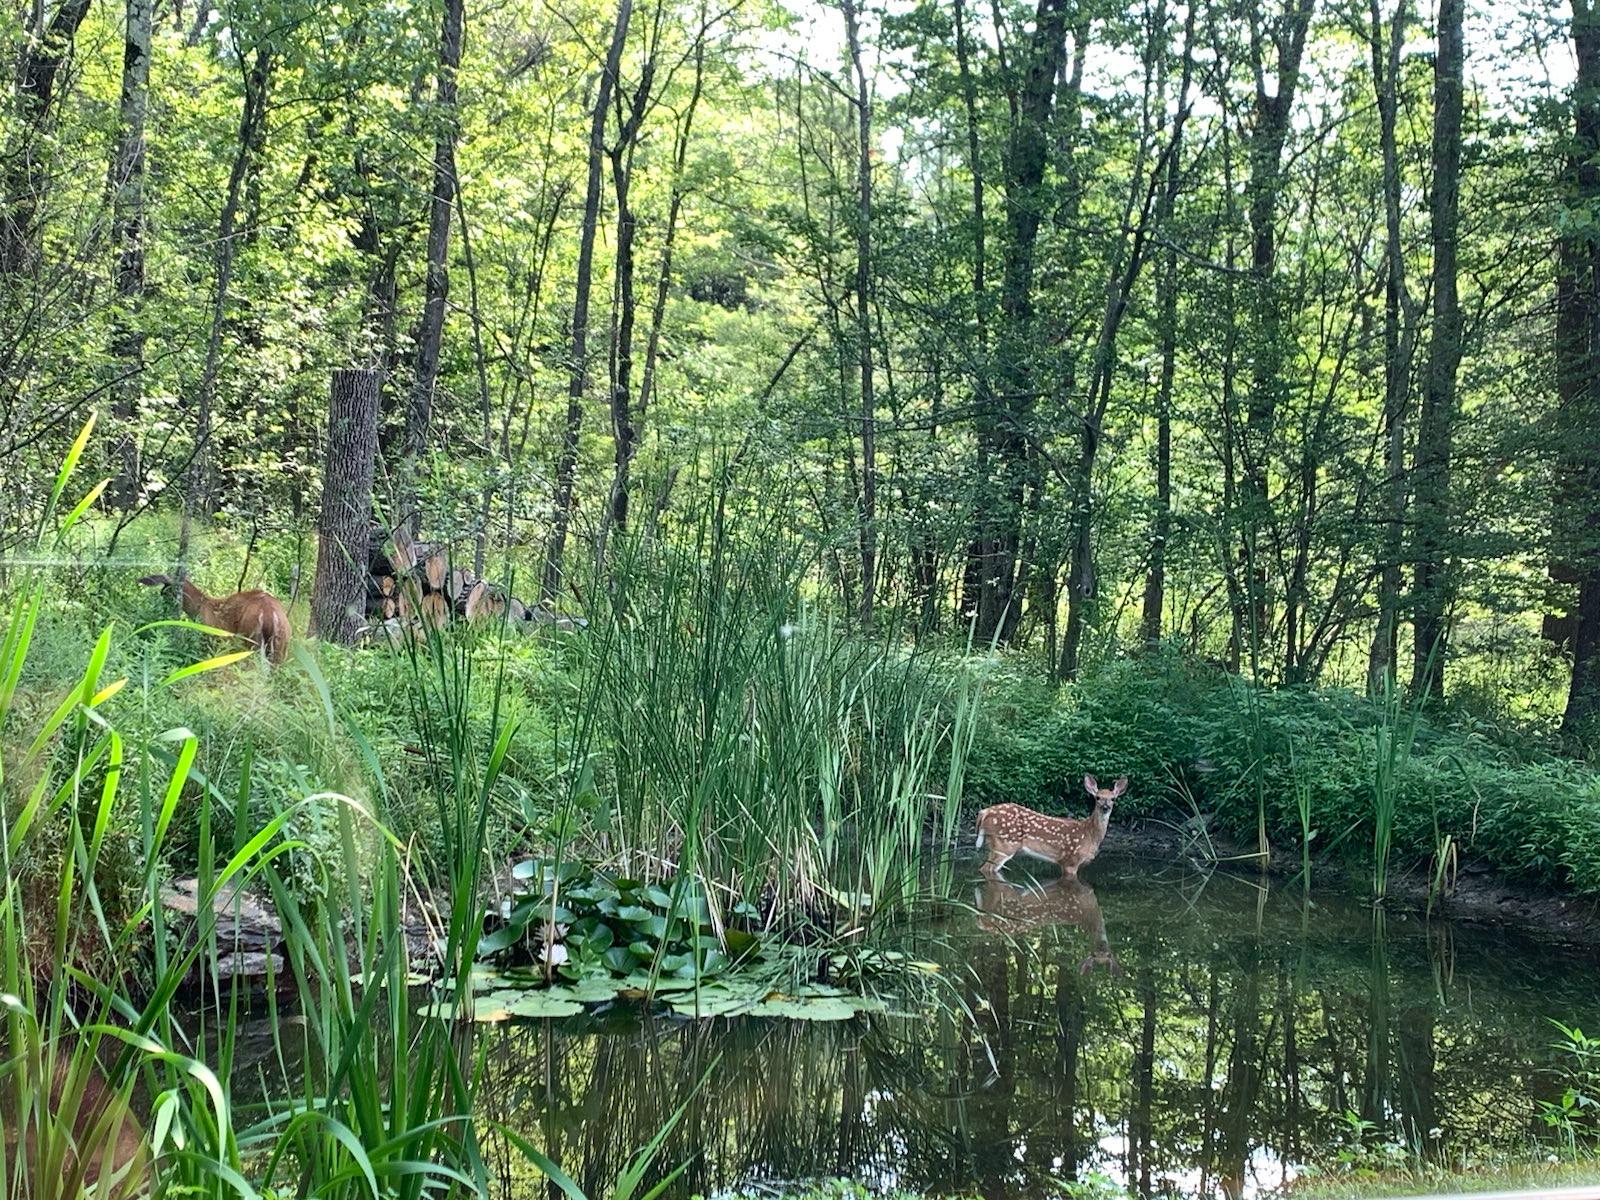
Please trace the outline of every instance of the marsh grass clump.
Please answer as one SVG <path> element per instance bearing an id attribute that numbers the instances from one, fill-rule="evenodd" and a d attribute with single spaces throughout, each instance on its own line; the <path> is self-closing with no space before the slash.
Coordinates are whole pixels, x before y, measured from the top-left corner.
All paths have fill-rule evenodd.
<path id="1" fill-rule="evenodd" d="M 939 856 L 928 849 L 951 844 L 961 811 L 979 680 L 971 673 L 953 671 L 890 627 L 869 638 L 850 631 L 809 599 L 805 582 L 815 566 L 803 541 L 762 515 L 737 520 L 710 502 L 674 542 L 642 534 L 613 540 L 606 588 L 585 637 L 573 643 L 571 662 L 584 696 L 574 727 L 559 854 L 594 859 L 632 878 L 700 880 L 705 894 L 757 906 L 770 924 L 810 913 L 844 929 L 909 900 L 926 887 Z"/>

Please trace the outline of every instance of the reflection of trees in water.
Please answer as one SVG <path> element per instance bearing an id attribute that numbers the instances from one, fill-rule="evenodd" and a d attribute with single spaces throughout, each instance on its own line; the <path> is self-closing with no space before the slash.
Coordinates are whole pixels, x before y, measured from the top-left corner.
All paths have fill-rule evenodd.
<path id="1" fill-rule="evenodd" d="M 1544 1014 L 1594 1018 L 1570 965 L 1547 961 L 1539 978 L 1494 943 L 1458 944 L 1391 918 L 1300 928 L 1247 907 L 1180 921 L 1158 906 L 1120 908 L 1114 894 L 1105 904 L 1125 979 L 1079 972 L 1092 933 L 1049 923 L 952 942 L 947 973 L 976 1019 L 948 1012 L 829 1025 L 763 1021 L 623 1021 L 607 1034 L 582 1025 L 501 1027 L 487 1031 L 486 1115 L 505 1120 L 541 1145 L 591 1192 L 607 1188 L 629 1154 L 653 1135 L 709 1068 L 711 1076 L 657 1162 L 662 1172 L 692 1158 L 681 1194 L 838 1175 L 926 1190 L 977 1190 L 997 1200 L 1042 1191 L 1050 1177 L 1104 1169 L 1146 1196 L 1168 1190 L 1231 1195 L 1281 1182 L 1283 1165 L 1330 1156 L 1351 1137 L 1346 1111 L 1373 1122 L 1377 1137 L 1413 1142 L 1432 1152 L 1521 1150 L 1537 1132 L 1534 1098 L 1551 1090 L 1536 1069 L 1546 1060 Z M 505 1195 L 532 1196 L 538 1187 L 530 1171 L 501 1162 Z"/>

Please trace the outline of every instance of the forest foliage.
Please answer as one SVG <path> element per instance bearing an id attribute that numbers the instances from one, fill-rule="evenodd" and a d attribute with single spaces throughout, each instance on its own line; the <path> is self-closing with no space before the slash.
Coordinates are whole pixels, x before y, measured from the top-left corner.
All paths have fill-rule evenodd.
<path id="1" fill-rule="evenodd" d="M 168 513 L 157 557 L 205 564 L 194 548 L 215 530 L 264 546 L 265 587 L 308 592 L 322 475 L 344 445 L 328 428 L 330 373 L 351 366 L 381 372 L 374 495 L 381 511 L 515 571 L 564 604 L 619 528 L 662 527 L 717 487 L 748 509 L 779 507 L 816 549 L 815 591 L 860 623 L 908 612 L 915 626 L 1021 646 L 1061 678 L 1147 642 L 1165 641 L 1263 681 L 1362 684 L 1391 672 L 1422 691 L 1493 692 L 1517 714 L 1578 732 L 1600 702 L 1600 591 L 1594 405 L 1600 38 L 1586 0 L 1521 8 L 1396 0 L 1249 3 L 710 0 L 423 2 L 13 0 L 3 57 L 16 68 L 1 109 L 0 539 L 17 548 L 86 409 L 103 414 L 95 467 L 113 479 L 81 551 L 115 557 L 130 525 Z"/>

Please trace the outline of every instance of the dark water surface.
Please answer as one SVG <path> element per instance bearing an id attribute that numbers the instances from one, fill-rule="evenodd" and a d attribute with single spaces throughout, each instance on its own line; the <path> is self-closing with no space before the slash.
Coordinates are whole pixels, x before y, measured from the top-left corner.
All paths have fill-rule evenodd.
<path id="1" fill-rule="evenodd" d="M 1373 1162 L 1399 1144 L 1456 1165 L 1530 1156 L 1544 1131 L 1536 1101 L 1558 1095 L 1548 1017 L 1600 1027 L 1600 974 L 1589 954 L 1542 944 L 1524 933 L 1375 913 L 1355 900 L 1322 897 L 1304 905 L 1299 889 L 1109 857 L 1085 871 L 1086 887 L 1065 883 L 1031 894 L 1000 884 L 969 891 L 984 913 L 952 913 L 907 936 L 919 955 L 941 961 L 953 995 L 968 1009 L 829 1024 L 747 1019 L 688 1022 L 623 1013 L 487 1029 L 491 1074 L 485 1114 L 525 1132 L 594 1196 L 610 1186 L 627 1155 L 650 1138 L 710 1068 L 711 1076 L 662 1155 L 667 1166 L 690 1160 L 679 1194 L 756 1190 L 844 1175 L 874 1186 L 1024 1198 L 1095 1170 L 1144 1195 L 1255 1195 L 1279 1189 L 1315 1168 L 1332 1169 L 1364 1139 Z M 508 1197 L 539 1195 L 533 1175 L 509 1161 L 500 1183 Z"/>

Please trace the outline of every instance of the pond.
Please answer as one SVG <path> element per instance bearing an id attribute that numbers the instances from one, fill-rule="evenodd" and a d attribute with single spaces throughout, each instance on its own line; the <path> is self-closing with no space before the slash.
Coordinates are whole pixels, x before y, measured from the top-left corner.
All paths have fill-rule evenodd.
<path id="1" fill-rule="evenodd" d="M 1052 1192 L 1054 1181 L 1101 1173 L 1141 1195 L 1261 1196 L 1357 1154 L 1371 1164 L 1407 1145 L 1441 1162 L 1467 1165 L 1529 1156 L 1543 1130 L 1537 1100 L 1558 1095 L 1550 1018 L 1600 1026 L 1600 1005 L 1590 953 L 1546 944 L 1523 932 L 1375 912 L 1357 900 L 1318 896 L 1305 904 L 1300 889 L 1107 854 L 1085 872 L 1085 882 L 1026 891 L 1006 883 L 984 885 L 970 866 L 972 911 L 952 910 L 907 933 L 907 947 L 941 964 L 949 1001 L 941 1010 L 822 1023 L 740 1018 L 693 1022 L 616 1009 L 561 1021 L 483 1027 L 491 1073 L 483 1115 L 521 1131 L 595 1196 L 609 1187 L 623 1163 L 710 1075 L 662 1153 L 663 1168 L 689 1162 L 675 1195 L 760 1191 L 842 1176 L 876 1187 L 1019 1198 Z M 507 1197 L 537 1196 L 543 1185 L 508 1156 L 498 1185 Z"/>

